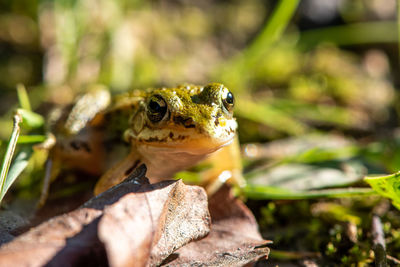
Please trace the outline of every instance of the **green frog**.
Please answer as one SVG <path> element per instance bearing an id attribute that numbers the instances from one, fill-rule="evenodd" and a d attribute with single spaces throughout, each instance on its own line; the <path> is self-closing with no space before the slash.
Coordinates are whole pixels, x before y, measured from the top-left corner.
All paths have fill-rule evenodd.
<path id="1" fill-rule="evenodd" d="M 232 92 L 221 83 L 211 83 L 205 86 L 184 85 L 173 88 L 160 88 L 143 91 L 136 90 L 112 97 L 105 88 L 97 86 L 81 97 L 76 102 L 67 112 L 60 112 L 55 117 L 52 131 L 57 133 L 56 141 L 50 152 L 51 170 L 48 176 L 55 176 L 61 168 L 60 166 L 79 169 L 101 177 L 94 189 L 95 196 L 121 182 L 139 165 L 145 164 L 147 168 L 146 176 L 153 183 L 173 177 L 175 173 L 191 167 L 201 161 L 207 161 L 213 166 L 202 173 L 202 182 L 210 194 L 216 191 L 221 183 L 228 181 L 240 186 L 244 186 L 241 170 L 239 147 L 236 135 L 237 123 L 233 115 L 235 100 Z"/>

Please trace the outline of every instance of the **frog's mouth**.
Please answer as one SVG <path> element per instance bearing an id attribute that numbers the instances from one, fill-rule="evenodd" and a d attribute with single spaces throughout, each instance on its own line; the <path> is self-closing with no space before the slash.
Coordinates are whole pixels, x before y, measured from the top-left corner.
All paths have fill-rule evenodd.
<path id="1" fill-rule="evenodd" d="M 154 149 L 161 150 L 165 152 L 177 153 L 184 152 L 190 154 L 208 154 L 213 152 L 221 148 L 230 144 L 233 140 L 235 135 L 234 129 L 222 136 L 217 137 L 199 133 L 195 131 L 187 131 L 187 130 L 183 132 L 175 132 L 171 131 L 167 132 L 158 132 L 158 136 L 150 136 L 148 135 L 146 139 L 139 137 L 135 140 L 136 145 L 142 147 L 146 147 L 150 149 Z"/>
<path id="2" fill-rule="evenodd" d="M 148 143 L 142 143 L 138 144 L 139 146 L 146 147 L 149 149 L 156 150 L 164 152 L 177 153 L 185 153 L 189 154 L 198 155 L 209 154 L 214 152 L 223 147 L 228 145 L 233 142 L 233 138 L 227 142 L 214 145 L 209 145 L 209 144 L 205 146 L 199 145 L 199 142 L 194 141 L 189 143 L 181 144 L 170 144 Z"/>

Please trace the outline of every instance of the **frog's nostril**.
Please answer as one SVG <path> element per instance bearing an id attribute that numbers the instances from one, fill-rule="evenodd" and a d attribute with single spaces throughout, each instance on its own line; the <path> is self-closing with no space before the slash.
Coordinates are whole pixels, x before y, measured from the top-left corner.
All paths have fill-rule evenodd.
<path id="1" fill-rule="evenodd" d="M 173 119 L 173 120 L 176 124 L 180 124 L 184 126 L 186 128 L 195 128 L 195 125 L 192 118 L 185 118 L 181 116 L 175 116 Z"/>
<path id="2" fill-rule="evenodd" d="M 193 124 L 193 120 L 194 119 L 190 118 L 185 121 L 185 125 L 192 125 Z"/>

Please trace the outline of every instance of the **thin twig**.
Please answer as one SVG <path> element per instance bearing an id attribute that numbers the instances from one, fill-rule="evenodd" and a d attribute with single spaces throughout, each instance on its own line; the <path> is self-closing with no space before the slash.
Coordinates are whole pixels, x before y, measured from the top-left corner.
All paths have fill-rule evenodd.
<path id="1" fill-rule="evenodd" d="M 36 208 L 39 209 L 44 205 L 48 197 L 49 190 L 52 177 L 53 164 L 53 160 L 49 158 L 46 162 L 45 165 L 45 176 L 43 180 L 43 183 L 41 192 L 39 200 Z"/>
<path id="2" fill-rule="evenodd" d="M 387 266 L 386 255 L 386 247 L 384 239 L 384 235 L 383 230 L 382 223 L 379 216 L 377 215 L 373 215 L 372 220 L 372 228 L 373 244 L 373 248 L 375 256 L 375 266 L 380 267 L 385 267 Z"/>

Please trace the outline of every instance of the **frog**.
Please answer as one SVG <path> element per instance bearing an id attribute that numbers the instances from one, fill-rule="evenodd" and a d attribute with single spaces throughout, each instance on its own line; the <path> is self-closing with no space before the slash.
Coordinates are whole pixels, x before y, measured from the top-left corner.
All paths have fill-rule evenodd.
<path id="1" fill-rule="evenodd" d="M 234 94 L 221 83 L 210 83 L 205 86 L 186 84 L 170 88 L 166 87 L 136 90 L 112 96 L 104 86 L 96 86 L 77 99 L 75 104 L 53 116 L 52 132 L 58 132 L 51 148 L 47 167 L 48 181 L 59 173 L 61 167 L 78 169 L 100 177 L 94 189 L 94 195 L 98 195 L 123 181 L 139 166 L 143 164 L 147 167 L 146 176 L 152 184 L 170 179 L 176 174 L 201 162 L 208 162 L 211 167 L 202 173 L 202 184 L 209 194 L 213 194 L 221 184 L 228 182 L 243 188 L 245 184 L 242 174 L 239 143 L 236 132 L 238 125 L 233 114 L 235 102 Z"/>

